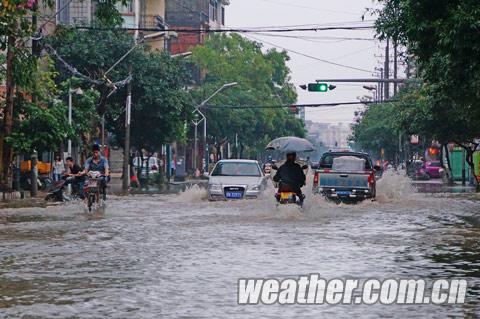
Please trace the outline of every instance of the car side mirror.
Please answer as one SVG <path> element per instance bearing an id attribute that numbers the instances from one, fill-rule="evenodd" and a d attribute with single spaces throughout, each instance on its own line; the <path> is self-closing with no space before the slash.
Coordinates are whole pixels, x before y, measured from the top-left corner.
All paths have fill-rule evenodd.
<path id="1" fill-rule="evenodd" d="M 378 172 L 382 170 L 380 166 L 379 165 L 375 165 L 374 168 L 374 170 Z"/>

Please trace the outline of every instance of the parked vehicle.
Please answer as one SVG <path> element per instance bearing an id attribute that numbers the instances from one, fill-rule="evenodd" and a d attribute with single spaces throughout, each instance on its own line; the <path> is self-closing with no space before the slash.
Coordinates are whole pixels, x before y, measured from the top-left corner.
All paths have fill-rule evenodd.
<path id="1" fill-rule="evenodd" d="M 146 174 L 151 175 L 155 174 L 159 172 L 159 165 L 158 160 L 156 157 L 152 156 L 153 157 L 144 157 L 143 159 L 140 157 L 135 157 L 133 160 L 133 166 L 134 164 L 136 170 L 140 168 L 141 168 L 140 175 L 140 177 L 145 178 L 148 176 Z"/>
<path id="2" fill-rule="evenodd" d="M 313 194 L 321 194 L 330 199 L 357 201 L 369 198 L 374 199 L 376 195 L 376 172 L 381 171 L 380 166 L 373 166 L 372 161 L 369 155 L 364 153 L 345 151 L 330 151 L 322 155 L 319 165 L 319 169 L 314 172 L 313 189 Z"/>
<path id="3" fill-rule="evenodd" d="M 258 162 L 253 160 L 222 160 L 217 162 L 210 175 L 208 185 L 208 199 L 211 200 L 249 199 L 257 198 L 266 187 L 267 181 L 265 176 L 260 167 Z"/>
<path id="4" fill-rule="evenodd" d="M 72 187 L 72 191 L 70 196 L 65 195 L 65 189 L 67 185 L 75 179 L 75 177 L 63 177 L 63 178 L 55 182 L 51 185 L 49 190 L 45 198 L 46 201 L 50 201 L 61 202 L 73 200 L 80 198 L 76 183 L 71 183 Z"/>
<path id="5" fill-rule="evenodd" d="M 441 166 L 441 165 L 440 161 L 429 161 L 425 163 L 425 168 L 426 174 L 428 174 L 430 178 L 441 178 L 442 176 L 443 169 Z"/>
<path id="6" fill-rule="evenodd" d="M 425 168 L 425 163 L 421 160 L 414 160 L 407 168 L 407 172 L 408 176 L 414 180 L 429 180 L 430 176 L 427 172 Z"/>

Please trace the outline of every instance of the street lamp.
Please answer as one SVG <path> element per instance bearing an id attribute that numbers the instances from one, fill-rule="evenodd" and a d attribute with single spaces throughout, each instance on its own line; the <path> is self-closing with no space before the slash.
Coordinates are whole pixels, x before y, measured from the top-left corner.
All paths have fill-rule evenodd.
<path id="1" fill-rule="evenodd" d="M 72 125 L 72 94 L 83 95 L 83 90 L 80 88 L 72 89 L 70 88 L 68 92 L 68 121 L 70 128 Z M 72 142 L 70 138 L 68 139 L 68 143 L 67 150 L 68 156 L 72 156 Z"/>
<path id="2" fill-rule="evenodd" d="M 239 83 L 235 82 L 231 82 L 233 83 L 229 83 L 225 84 L 217 90 L 205 100 L 195 107 L 195 112 L 199 114 L 202 118 L 196 125 L 196 129 L 198 125 L 203 119 L 204 125 L 204 143 L 205 147 L 204 151 L 205 155 L 205 164 L 204 171 L 208 173 L 209 157 L 208 147 L 207 134 L 207 124 L 206 111 L 205 114 L 200 111 L 200 108 L 204 107 L 211 99 L 223 90 L 237 85 Z M 196 167 L 197 159 L 197 154 L 195 154 L 195 165 Z"/>

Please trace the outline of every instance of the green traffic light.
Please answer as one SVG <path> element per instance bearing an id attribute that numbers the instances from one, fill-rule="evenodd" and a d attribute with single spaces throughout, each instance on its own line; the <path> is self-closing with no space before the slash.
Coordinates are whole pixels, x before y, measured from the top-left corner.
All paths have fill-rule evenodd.
<path id="1" fill-rule="evenodd" d="M 329 88 L 328 84 L 324 83 L 312 83 L 308 84 L 308 91 L 313 92 L 328 92 Z"/>

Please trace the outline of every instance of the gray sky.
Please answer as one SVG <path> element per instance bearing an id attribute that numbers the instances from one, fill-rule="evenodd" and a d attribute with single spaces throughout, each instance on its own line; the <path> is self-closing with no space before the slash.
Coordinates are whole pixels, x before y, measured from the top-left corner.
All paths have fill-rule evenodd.
<path id="1" fill-rule="evenodd" d="M 379 62 L 383 53 L 383 46 L 377 41 L 373 41 L 374 35 L 374 30 L 346 31 L 337 31 L 305 32 L 286 33 L 279 37 L 251 34 L 257 41 L 263 42 L 266 49 L 273 46 L 262 41 L 264 41 L 318 58 L 370 71 L 364 72 L 332 65 L 290 52 L 291 60 L 288 64 L 292 71 L 292 81 L 296 85 L 299 96 L 298 103 L 312 103 L 357 101 L 357 97 L 369 94 L 360 84 L 338 84 L 336 89 L 327 93 L 310 93 L 299 89 L 297 85 L 312 82 L 320 78 L 357 78 L 372 77 L 375 67 L 380 67 Z M 374 6 L 371 0 L 248 0 L 231 0 L 231 5 L 227 7 L 226 16 L 227 27 L 248 27 L 300 25 L 314 24 L 322 26 L 329 24 L 369 25 L 373 24 L 372 17 L 366 15 L 365 22 L 360 22 L 366 8 Z M 360 106 L 340 106 L 335 108 L 313 109 L 307 109 L 307 120 L 335 123 L 340 122 L 351 122 L 353 118 L 353 113 Z M 356 40 L 328 39 L 324 37 L 335 37 L 364 38 L 373 40 Z M 300 36 L 309 38 L 295 39 L 290 36 Z"/>

